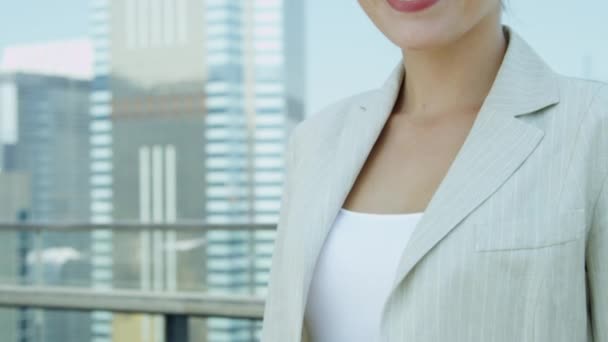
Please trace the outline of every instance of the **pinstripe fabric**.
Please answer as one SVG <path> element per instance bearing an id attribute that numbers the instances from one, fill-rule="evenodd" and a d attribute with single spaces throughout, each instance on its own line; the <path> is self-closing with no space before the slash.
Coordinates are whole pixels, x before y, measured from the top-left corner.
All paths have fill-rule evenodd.
<path id="1" fill-rule="evenodd" d="M 512 28 L 504 26 L 509 42 L 506 54 L 493 85 L 464 143 L 432 198 L 401 257 L 390 294 L 384 303 L 381 320 L 382 342 L 412 341 L 491 342 L 562 342 L 585 341 L 608 342 L 608 147 L 608 88 L 605 83 L 568 77 L 554 72 Z M 334 220 L 391 112 L 405 74 L 401 60 L 385 83 L 379 88 L 341 100 L 300 123 L 290 136 L 286 174 L 261 336 L 261 342 L 312 342 L 303 315 L 314 268 L 323 244 Z"/>

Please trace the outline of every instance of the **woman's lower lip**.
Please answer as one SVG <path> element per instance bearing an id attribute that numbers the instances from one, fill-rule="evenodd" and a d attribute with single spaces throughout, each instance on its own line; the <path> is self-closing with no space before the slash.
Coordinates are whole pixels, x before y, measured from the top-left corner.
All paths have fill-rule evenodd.
<path id="1" fill-rule="evenodd" d="M 390 6 L 394 9 L 401 12 L 413 12 L 420 11 L 432 6 L 440 0 L 410 0 L 406 1 L 398 0 L 387 0 Z"/>

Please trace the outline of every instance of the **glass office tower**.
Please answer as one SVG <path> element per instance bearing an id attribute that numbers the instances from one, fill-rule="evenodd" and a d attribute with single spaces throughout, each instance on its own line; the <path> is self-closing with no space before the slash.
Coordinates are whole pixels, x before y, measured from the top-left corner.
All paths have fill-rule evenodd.
<path id="1" fill-rule="evenodd" d="M 7 72 L 0 75 L 0 151 L 0 178 L 6 183 L 0 190 L 0 195 L 9 191 L 16 202 L 1 202 L 5 215 L 0 215 L 0 220 L 12 222 L 27 221 L 44 223 L 55 222 L 86 222 L 90 216 L 88 203 L 89 175 L 89 127 L 88 106 L 89 81 L 64 77 L 16 72 Z M 8 268 L 2 268 L 4 279 L 12 279 L 18 284 L 58 286 L 90 286 L 90 275 L 86 259 L 90 246 L 89 234 L 54 233 L 42 235 L 42 273 L 36 275 L 26 259 L 33 251 L 32 235 L 23 233 L 18 241 L 9 242 L 13 235 L 5 234 L 4 244 L 7 260 L 13 260 L 18 272 L 11 275 Z M 17 341 L 78 342 L 89 339 L 90 314 L 72 312 L 19 310 Z M 74 259 L 53 259 L 64 251 L 73 252 Z M 9 209 L 21 202 L 21 207 Z M 13 341 L 7 336 L 2 335 L 8 341 Z M 27 206 L 23 204 L 27 198 Z"/>
<path id="2" fill-rule="evenodd" d="M 303 2 L 280 0 L 91 0 L 92 33 L 95 49 L 95 77 L 90 100 L 91 130 L 91 220 L 100 223 L 134 220 L 143 223 L 169 223 L 192 220 L 214 224 L 276 223 L 278 219 L 285 143 L 293 126 L 303 118 L 305 59 L 303 32 Z M 202 291 L 210 293 L 252 293 L 265 295 L 274 232 L 235 232 L 213 231 L 205 235 L 202 246 L 184 252 L 175 246 L 197 239 L 169 233 L 145 232 L 128 238 L 108 231 L 96 231 L 93 236 L 93 281 L 97 287 L 133 288 L 154 291 Z M 163 335 L 161 318 L 141 315 L 136 316 L 96 312 L 93 317 L 92 333 L 95 341 L 153 340 Z M 213 318 L 190 323 L 195 339 L 214 341 L 251 340 L 260 328 L 245 321 Z"/>

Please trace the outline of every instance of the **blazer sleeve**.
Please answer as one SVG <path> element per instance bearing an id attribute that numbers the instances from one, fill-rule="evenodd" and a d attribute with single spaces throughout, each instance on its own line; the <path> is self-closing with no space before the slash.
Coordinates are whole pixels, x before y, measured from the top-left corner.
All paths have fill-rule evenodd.
<path id="1" fill-rule="evenodd" d="M 591 108 L 594 117 L 593 126 L 593 140 L 599 144 L 594 155 L 594 165 L 598 167 L 599 176 L 592 176 L 598 184 L 599 192 L 594 192 L 597 196 L 592 207 L 592 216 L 587 239 L 586 264 L 587 271 L 588 305 L 593 342 L 608 342 L 608 138 L 606 128 L 608 128 L 608 84 L 604 84 L 597 93 L 594 104 Z"/>
<path id="2" fill-rule="evenodd" d="M 608 176 L 604 181 L 597 201 L 595 205 L 593 219 L 588 238 L 587 261 L 587 273 L 589 293 L 589 308 L 591 319 L 591 323 L 593 338 L 593 342 L 608 342 Z"/>
<path id="3" fill-rule="evenodd" d="M 292 170 L 295 165 L 295 136 L 296 129 L 294 128 L 291 133 L 286 146 L 285 152 L 284 175 L 281 196 L 278 222 L 276 228 L 275 241 L 272 256 L 263 316 L 260 342 L 269 342 L 280 341 L 280 337 L 277 329 L 279 324 L 284 324 L 281 319 L 285 305 L 284 301 L 289 297 L 288 289 L 280 283 L 281 273 L 286 271 L 289 266 L 289 260 L 285 260 L 284 255 L 284 245 L 285 235 L 288 225 L 288 211 L 290 207 L 290 198 L 292 178 Z"/>

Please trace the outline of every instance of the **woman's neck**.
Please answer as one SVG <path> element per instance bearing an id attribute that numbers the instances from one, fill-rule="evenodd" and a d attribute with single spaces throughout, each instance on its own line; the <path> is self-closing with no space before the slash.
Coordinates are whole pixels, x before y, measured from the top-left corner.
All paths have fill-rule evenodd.
<path id="1" fill-rule="evenodd" d="M 409 116 L 421 118 L 438 118 L 454 112 L 472 111 L 477 112 L 490 89 L 500 66 L 507 46 L 507 42 L 504 36 L 500 19 L 500 12 L 488 16 L 458 40 L 446 46 L 431 50 L 411 50 L 403 51 L 406 76 L 394 109 L 394 113 L 403 113 Z"/>

